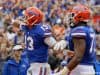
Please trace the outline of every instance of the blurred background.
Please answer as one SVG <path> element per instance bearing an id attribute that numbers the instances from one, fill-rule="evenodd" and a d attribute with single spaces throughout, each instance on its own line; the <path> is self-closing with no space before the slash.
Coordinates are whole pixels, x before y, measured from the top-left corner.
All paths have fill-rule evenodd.
<path id="1" fill-rule="evenodd" d="M 45 20 L 44 18 L 43 23 L 46 25 L 50 25 L 52 27 L 56 25 L 65 27 L 67 33 L 69 31 L 69 27 L 67 21 L 66 22 L 67 16 L 68 11 L 70 11 L 74 5 L 78 4 L 82 4 L 87 5 L 90 9 L 91 7 L 92 13 L 92 17 L 90 22 L 89 23 L 94 29 L 96 33 L 96 41 L 97 41 L 96 45 L 97 59 L 100 63 L 100 0 L 0 0 L 0 73 L 5 60 L 6 62 L 10 55 L 10 53 L 14 44 L 20 44 L 24 45 L 24 36 L 23 38 L 24 33 L 21 30 L 16 32 L 16 26 L 17 28 L 20 24 L 18 22 L 14 22 L 14 20 L 18 20 L 22 21 L 23 19 L 23 13 L 22 15 L 23 10 L 24 10 L 28 7 L 32 6 L 36 6 L 37 7 L 43 11 L 45 15 Z M 62 60 L 64 55 L 63 54 L 59 54 L 58 56 L 59 58 L 60 56 L 59 60 L 57 58 L 53 57 L 52 51 L 50 51 L 50 57 L 49 64 L 50 62 L 51 66 L 54 66 L 56 62 L 57 63 L 61 58 Z M 15 28 L 12 28 L 12 25 L 15 25 Z M 52 68 L 53 69 L 55 67 L 52 67 Z M 68 35 L 68 33 L 65 34 Z M 53 61 L 55 62 L 52 62 Z M 1 75 L 1 72 L 0 74 Z"/>

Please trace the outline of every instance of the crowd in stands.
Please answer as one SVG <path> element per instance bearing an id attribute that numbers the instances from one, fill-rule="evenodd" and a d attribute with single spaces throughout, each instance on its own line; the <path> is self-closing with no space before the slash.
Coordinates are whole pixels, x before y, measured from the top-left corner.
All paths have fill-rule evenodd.
<path id="1" fill-rule="evenodd" d="M 82 4 L 87 5 L 90 9 L 91 7 L 92 12 L 90 13 L 92 13 L 92 17 L 90 22 L 88 23 L 95 29 L 97 40 L 96 38 L 97 42 L 97 54 L 100 55 L 100 0 L 0 0 L 0 72 L 4 63 L 9 57 L 12 54 L 10 53 L 14 44 L 22 44 L 24 47 L 24 40 L 23 42 L 24 38 L 23 35 L 24 35 L 22 31 L 20 30 L 19 32 L 15 32 L 16 28 L 14 29 L 13 30 L 12 25 L 19 26 L 20 24 L 16 22 L 14 24 L 14 20 L 17 20 L 15 19 L 22 21 L 24 20 L 23 14 L 23 10 L 27 8 L 27 7 L 34 6 L 38 7 L 40 9 L 44 12 L 45 16 L 44 20 L 43 21 L 44 24 L 46 25 L 50 25 L 51 27 L 55 25 L 64 26 L 68 32 L 69 28 L 69 27 L 66 19 L 68 18 L 67 13 L 67 12 L 71 10 L 72 7 L 76 4 Z M 50 59 L 55 61 L 56 62 L 60 61 L 61 60 L 56 60 L 56 59 L 52 57 L 54 56 L 50 57 Z M 63 58 L 63 56 L 62 54 L 58 56 L 61 56 L 62 55 Z M 52 53 L 51 51 L 50 53 Z M 100 62 L 100 59 L 99 60 Z"/>

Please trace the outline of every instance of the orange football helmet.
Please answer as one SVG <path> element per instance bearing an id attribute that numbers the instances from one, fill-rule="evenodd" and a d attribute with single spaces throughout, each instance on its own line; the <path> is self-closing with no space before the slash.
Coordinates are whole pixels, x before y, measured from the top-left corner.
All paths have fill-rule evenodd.
<path id="1" fill-rule="evenodd" d="M 42 11 L 35 7 L 30 7 L 26 9 L 23 13 L 26 19 L 26 23 L 30 26 L 32 26 L 39 23 L 43 20 L 43 17 L 44 15 Z"/>
<path id="2" fill-rule="evenodd" d="M 77 22 L 83 21 L 87 22 L 90 18 L 91 17 L 91 13 L 90 9 L 86 6 L 82 5 L 78 4 L 80 5 L 77 5 L 73 7 L 71 12 L 73 19 L 74 23 L 79 23 Z"/>

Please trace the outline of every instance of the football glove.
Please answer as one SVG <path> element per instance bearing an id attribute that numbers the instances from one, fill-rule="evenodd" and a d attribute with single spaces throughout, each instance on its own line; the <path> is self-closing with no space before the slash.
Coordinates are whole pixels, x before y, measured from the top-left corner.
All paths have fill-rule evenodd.
<path id="1" fill-rule="evenodd" d="M 68 45 L 67 41 L 63 40 L 60 41 L 55 44 L 53 49 L 57 51 L 59 50 L 63 50 L 65 47 L 66 49 L 67 43 Z"/>

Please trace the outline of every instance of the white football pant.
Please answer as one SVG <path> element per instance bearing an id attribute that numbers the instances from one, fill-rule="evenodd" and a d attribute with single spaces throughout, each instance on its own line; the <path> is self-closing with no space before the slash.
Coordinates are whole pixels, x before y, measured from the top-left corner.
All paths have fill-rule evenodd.
<path id="1" fill-rule="evenodd" d="M 48 63 L 32 63 L 27 71 L 27 75 L 50 75 L 51 69 L 50 71 L 50 67 Z"/>
<path id="2" fill-rule="evenodd" d="M 73 70 L 72 71 L 69 75 L 95 75 L 95 71 L 93 66 L 91 65 L 79 65 Z"/>

